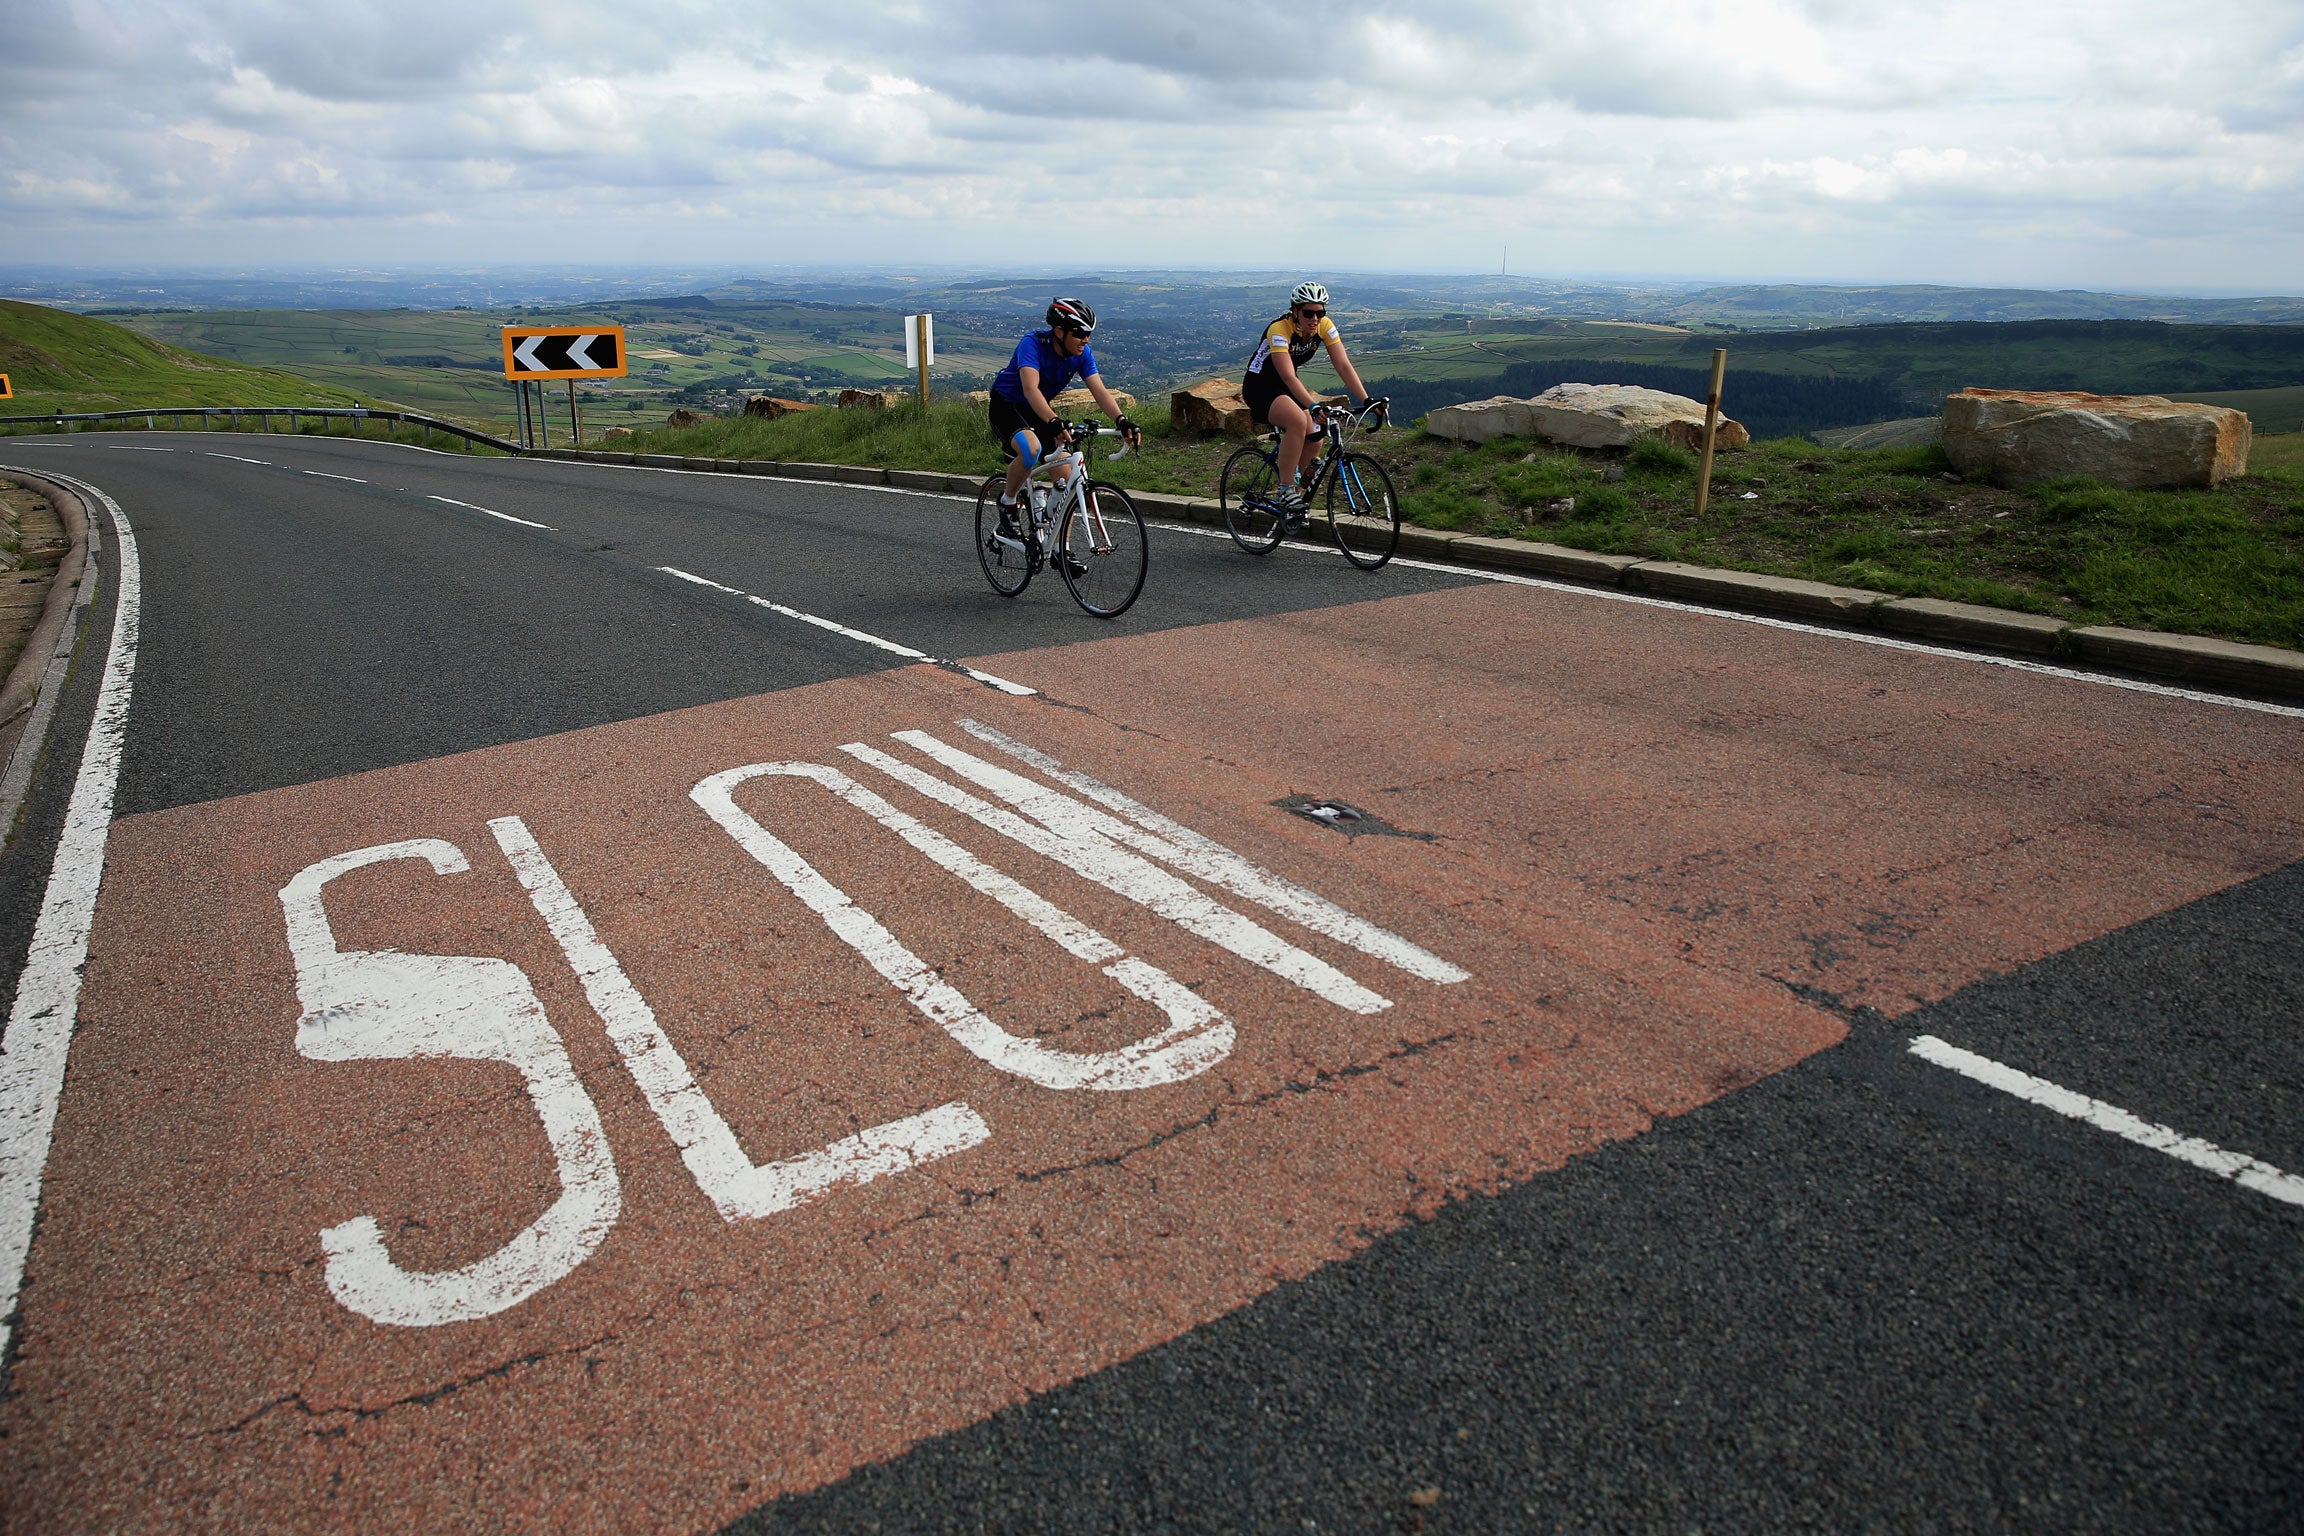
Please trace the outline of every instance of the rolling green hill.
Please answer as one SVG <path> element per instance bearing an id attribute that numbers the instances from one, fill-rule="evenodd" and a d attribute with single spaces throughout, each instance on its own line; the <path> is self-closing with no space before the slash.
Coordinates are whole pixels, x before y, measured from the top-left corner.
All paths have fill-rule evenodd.
<path id="1" fill-rule="evenodd" d="M 277 369 L 253 367 L 180 349 L 103 320 L 21 302 L 0 300 L 0 372 L 10 375 L 14 398 L 0 403 L 0 415 L 111 410 L 150 406 L 345 405 L 368 403 L 353 395 Z"/>

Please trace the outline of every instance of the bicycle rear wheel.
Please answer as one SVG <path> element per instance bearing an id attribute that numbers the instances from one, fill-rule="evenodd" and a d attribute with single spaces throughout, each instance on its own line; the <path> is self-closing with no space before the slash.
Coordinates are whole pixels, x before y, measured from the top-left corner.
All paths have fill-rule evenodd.
<path id="1" fill-rule="evenodd" d="M 1026 535 L 1020 532 L 1021 516 L 1016 519 L 1017 526 L 1003 534 L 999 527 L 999 496 L 1006 486 L 1005 475 L 991 475 L 980 489 L 975 510 L 975 540 L 979 562 L 993 590 L 1004 597 L 1016 597 L 1030 582 L 1034 569 Z"/>
<path id="2" fill-rule="evenodd" d="M 1148 568 L 1148 540 L 1143 519 L 1125 492 L 1118 487 L 1089 481 L 1082 499 L 1066 510 L 1052 559 L 1077 604 L 1092 615 L 1109 618 L 1125 612 L 1141 594 Z"/>
<path id="3" fill-rule="evenodd" d="M 1349 562 L 1364 570 L 1377 570 L 1391 559 L 1398 545 L 1401 516 L 1399 502 L 1386 471 L 1378 461 L 1363 453 L 1347 453 L 1339 460 L 1329 482 L 1326 501 L 1332 536 Z"/>
<path id="4" fill-rule="evenodd" d="M 1282 519 L 1269 500 L 1278 487 L 1277 463 L 1270 451 L 1250 446 L 1237 450 L 1226 463 L 1220 482 L 1220 501 L 1232 539 L 1244 550 L 1255 555 L 1267 554 L 1280 543 L 1285 531 Z"/>

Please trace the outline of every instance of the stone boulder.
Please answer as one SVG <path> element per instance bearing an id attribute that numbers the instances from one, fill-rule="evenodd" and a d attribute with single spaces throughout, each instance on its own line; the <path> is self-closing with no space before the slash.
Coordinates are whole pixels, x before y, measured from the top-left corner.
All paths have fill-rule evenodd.
<path id="1" fill-rule="evenodd" d="M 1097 412 L 1092 393 L 1084 387 L 1062 391 L 1048 402 L 1061 415 L 1079 412 Z M 1134 410 L 1136 398 L 1128 392 L 1113 390 L 1112 394 L 1125 413 Z"/>
<path id="2" fill-rule="evenodd" d="M 850 388 L 842 388 L 836 404 L 841 408 L 857 407 L 875 409 L 886 409 L 905 397 L 896 392 L 876 391 Z"/>
<path id="3" fill-rule="evenodd" d="M 601 441 L 608 441 L 632 437 L 634 432 L 631 428 L 623 426 L 611 426 L 604 429 L 601 435 Z"/>
<path id="4" fill-rule="evenodd" d="M 697 413 L 684 408 L 679 408 L 671 412 L 666 419 L 667 428 L 687 428 L 701 425 L 707 418 Z"/>
<path id="5" fill-rule="evenodd" d="M 1583 448 L 1626 448 L 1641 436 L 1656 434 L 1679 446 L 1701 451 L 1707 410 L 1701 401 L 1637 386 L 1562 383 L 1525 402 L 1534 434 L 1558 443 Z M 1715 449 L 1730 452 L 1750 445 L 1750 434 L 1742 425 L 1723 415 L 1716 426 Z"/>
<path id="6" fill-rule="evenodd" d="M 1176 431 L 1192 433 L 1226 433 L 1243 437 L 1253 435 L 1254 426 L 1236 379 L 1219 377 L 1210 379 L 1173 393 L 1171 397 L 1171 425 Z"/>
<path id="7" fill-rule="evenodd" d="M 1529 401 L 1517 397 L 1497 396 L 1489 399 L 1435 409 L 1427 415 L 1425 429 L 1427 434 L 1469 445 L 1481 444 L 1497 438 L 1530 436 L 1535 429 Z"/>
<path id="8" fill-rule="evenodd" d="M 790 414 L 811 410 L 816 407 L 809 403 L 762 395 L 747 398 L 743 414 L 747 417 L 774 420 Z"/>
<path id="9" fill-rule="evenodd" d="M 2012 486 L 2069 476 L 2085 476 L 2117 488 L 2206 487 L 2245 473 L 2252 439 L 2250 419 L 2240 410 L 2149 396 L 2105 396 L 2074 392 L 2032 392 L 1969 388 L 1947 397 L 1942 418 L 1944 451 L 1962 476 Z"/>

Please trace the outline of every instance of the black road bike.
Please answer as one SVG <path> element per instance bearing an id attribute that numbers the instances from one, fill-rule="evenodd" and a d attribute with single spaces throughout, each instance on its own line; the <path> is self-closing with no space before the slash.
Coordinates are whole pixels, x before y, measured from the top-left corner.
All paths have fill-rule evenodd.
<path id="1" fill-rule="evenodd" d="M 1148 539 L 1142 517 L 1124 489 L 1088 478 L 1088 447 L 1094 436 L 1121 436 L 1119 429 L 1078 422 L 1063 428 L 1082 448 L 1047 454 L 1027 477 L 1017 508 L 1004 515 L 998 501 L 1007 481 L 1004 473 L 990 476 L 979 490 L 975 518 L 976 549 L 984 574 L 995 592 L 1010 599 L 1020 594 L 1042 567 L 1053 565 L 1077 604 L 1092 615 L 1111 619 L 1126 611 L 1142 592 L 1148 566 Z M 1069 467 L 1069 475 L 1058 481 L 1053 471 Z M 1125 446 L 1112 455 L 1115 460 L 1128 452 Z"/>
<path id="2" fill-rule="evenodd" d="M 1377 570 L 1390 560 L 1397 549 L 1401 517 L 1400 504 L 1387 472 L 1372 456 L 1349 449 L 1361 433 L 1381 430 L 1390 402 L 1378 397 L 1358 411 L 1328 405 L 1315 408 L 1326 425 L 1324 452 L 1303 492 L 1308 507 L 1323 498 L 1329 533 L 1345 557 L 1362 570 Z M 1220 484 L 1220 500 L 1231 536 L 1242 550 L 1262 556 L 1278 546 L 1288 533 L 1309 522 L 1309 515 L 1287 518 L 1274 498 L 1280 484 L 1277 467 L 1278 433 L 1258 444 L 1240 448 L 1226 463 Z"/>

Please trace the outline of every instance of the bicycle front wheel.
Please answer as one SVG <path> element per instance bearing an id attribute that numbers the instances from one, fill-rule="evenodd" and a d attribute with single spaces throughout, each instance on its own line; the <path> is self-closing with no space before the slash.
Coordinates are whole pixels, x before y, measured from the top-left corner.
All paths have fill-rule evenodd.
<path id="1" fill-rule="evenodd" d="M 1021 519 L 1012 517 L 1009 528 L 1001 528 L 999 498 L 1006 485 L 1005 474 L 990 476 L 980 489 L 975 510 L 975 540 L 979 562 L 990 585 L 1000 596 L 1013 598 L 1022 592 L 1034 573 L 1027 538 L 1016 525 Z"/>
<path id="2" fill-rule="evenodd" d="M 1347 453 L 1340 459 L 1329 483 L 1326 501 L 1332 536 L 1347 559 L 1363 570 L 1377 570 L 1391 559 L 1398 545 L 1401 516 L 1400 506 L 1387 473 L 1376 459 L 1361 453 Z"/>
<path id="3" fill-rule="evenodd" d="M 1285 525 L 1270 501 L 1278 486 L 1276 461 L 1270 452 L 1250 445 L 1237 450 L 1226 463 L 1220 482 L 1220 501 L 1231 536 L 1238 546 L 1251 554 L 1267 554 L 1281 542 Z"/>
<path id="4" fill-rule="evenodd" d="M 1053 561 L 1076 602 L 1090 614 L 1110 619 L 1128 610 L 1142 591 L 1148 568 L 1148 540 L 1143 519 L 1123 489 L 1092 481 L 1085 486 L 1083 496 L 1067 509 L 1061 525 Z"/>

